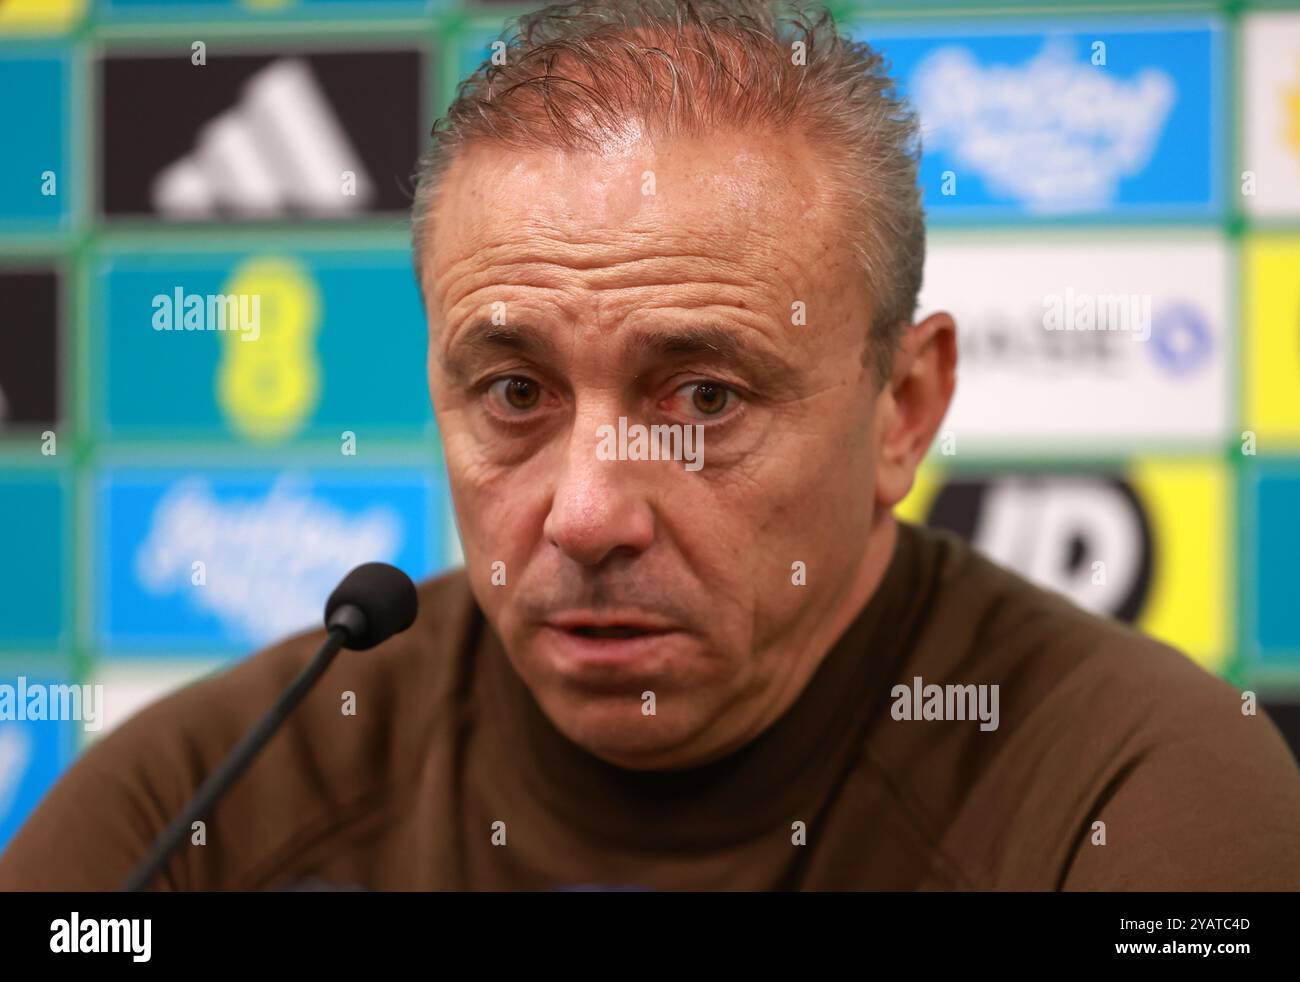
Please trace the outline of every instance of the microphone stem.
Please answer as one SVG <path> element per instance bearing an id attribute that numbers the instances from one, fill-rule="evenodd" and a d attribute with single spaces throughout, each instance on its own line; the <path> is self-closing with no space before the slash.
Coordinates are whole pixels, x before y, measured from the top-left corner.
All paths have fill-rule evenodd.
<path id="1" fill-rule="evenodd" d="M 151 851 L 137 866 L 120 889 L 124 892 L 136 892 L 144 889 L 162 868 L 190 831 L 193 823 L 204 819 L 218 800 L 239 777 L 328 667 L 348 638 L 346 627 L 337 624 L 329 629 L 327 638 L 315 656 L 257 724 L 227 756 L 221 764 L 200 787 L 183 810 L 157 841 Z"/>

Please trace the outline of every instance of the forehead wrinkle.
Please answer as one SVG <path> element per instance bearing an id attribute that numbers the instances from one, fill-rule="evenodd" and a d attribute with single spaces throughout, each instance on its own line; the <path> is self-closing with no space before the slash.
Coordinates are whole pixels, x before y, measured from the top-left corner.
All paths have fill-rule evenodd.
<path id="1" fill-rule="evenodd" d="M 599 290 L 641 286 L 660 288 L 689 285 L 693 281 L 749 290 L 775 287 L 774 294 L 801 297 L 818 284 L 817 272 L 823 268 L 837 229 L 819 220 L 811 240 L 798 247 L 790 241 L 790 232 L 801 229 L 807 237 L 809 213 L 773 227 L 751 220 L 714 220 L 694 212 L 683 215 L 639 216 L 618 227 L 596 226 L 581 220 L 542 224 L 536 214 L 522 215 L 476 202 L 470 206 L 478 214 L 466 215 L 452 253 L 449 247 L 432 251 L 443 260 L 432 272 L 449 294 L 450 306 L 485 285 L 581 286 Z"/>

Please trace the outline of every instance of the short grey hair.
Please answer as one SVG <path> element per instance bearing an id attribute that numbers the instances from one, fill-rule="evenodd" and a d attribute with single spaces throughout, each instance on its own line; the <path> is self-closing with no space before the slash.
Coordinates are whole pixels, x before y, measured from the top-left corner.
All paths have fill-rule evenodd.
<path id="1" fill-rule="evenodd" d="M 421 281 L 421 256 L 440 182 L 460 148 L 482 141 L 522 151 L 597 149 L 603 138 L 619 136 L 631 118 L 655 135 L 703 136 L 720 131 L 800 132 L 824 152 L 834 187 L 842 193 L 851 244 L 876 306 L 864 358 L 873 358 L 879 378 L 888 378 L 900 332 L 914 318 L 925 254 L 925 225 L 917 174 L 921 143 L 916 116 L 897 94 L 883 57 L 866 44 L 839 35 L 832 15 L 819 4 L 749 0 L 582 0 L 522 14 L 503 30 L 504 64 L 487 61 L 460 85 L 447 114 L 433 126 L 432 143 L 419 162 L 412 214 L 413 251 L 417 281 Z"/>

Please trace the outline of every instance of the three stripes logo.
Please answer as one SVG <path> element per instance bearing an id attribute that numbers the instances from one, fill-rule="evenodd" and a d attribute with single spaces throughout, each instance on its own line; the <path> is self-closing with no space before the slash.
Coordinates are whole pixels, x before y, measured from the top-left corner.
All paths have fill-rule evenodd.
<path id="1" fill-rule="evenodd" d="M 99 210 L 108 218 L 144 217 L 174 221 L 229 221 L 345 219 L 406 212 L 410 203 L 410 181 L 427 129 L 425 107 L 426 54 L 421 48 L 235 53 L 211 47 L 204 65 L 191 64 L 188 47 L 170 54 L 130 53 L 111 48 L 101 59 Z"/>
<path id="2" fill-rule="evenodd" d="M 203 126 L 195 149 L 164 169 L 153 181 L 151 200 L 158 211 L 172 218 L 205 218 L 227 212 L 250 217 L 276 217 L 295 212 L 324 215 L 342 215 L 365 208 L 374 198 L 374 185 L 357 152 L 303 59 L 282 59 L 259 71 L 247 82 L 242 102 Z"/>

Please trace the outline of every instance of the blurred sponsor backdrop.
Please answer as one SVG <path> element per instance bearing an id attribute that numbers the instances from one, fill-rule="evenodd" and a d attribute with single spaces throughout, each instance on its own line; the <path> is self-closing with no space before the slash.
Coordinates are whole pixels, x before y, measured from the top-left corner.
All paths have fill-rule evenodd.
<path id="1" fill-rule="evenodd" d="M 424 374 L 424 322 L 408 260 L 406 215 L 414 160 L 460 78 L 490 56 L 504 16 L 527 6 L 414 0 L 0 0 L 0 682 L 103 684 L 106 721 L 93 733 L 77 722 L 0 720 L 0 846 L 79 750 L 145 703 L 288 632 L 316 625 L 329 586 L 357 561 L 382 558 L 421 578 L 460 561 Z M 1295 570 L 1300 536 L 1300 4 L 832 3 L 847 31 L 882 48 L 924 120 L 923 174 L 931 234 L 922 309 L 952 309 L 961 329 L 960 393 L 903 515 L 960 532 L 994 557 L 1091 608 L 1136 624 L 1260 697 L 1300 746 L 1300 590 Z"/>

